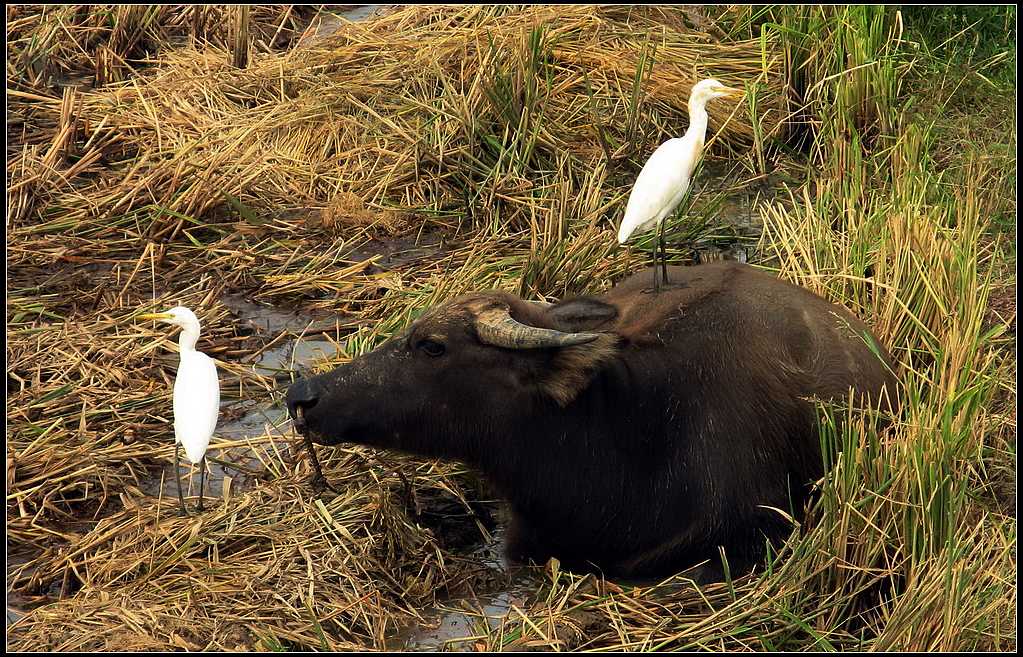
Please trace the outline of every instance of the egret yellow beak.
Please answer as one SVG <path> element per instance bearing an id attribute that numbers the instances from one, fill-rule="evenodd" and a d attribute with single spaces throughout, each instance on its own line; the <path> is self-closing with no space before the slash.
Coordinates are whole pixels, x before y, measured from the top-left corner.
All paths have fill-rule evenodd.
<path id="1" fill-rule="evenodd" d="M 719 91 L 723 93 L 727 97 L 732 97 L 741 96 L 745 90 L 741 89 L 724 86 L 722 86 Z"/>
<path id="2" fill-rule="evenodd" d="M 172 319 L 174 315 L 164 312 L 166 313 L 154 313 L 137 315 L 135 318 L 137 320 L 159 320 L 164 321 Z"/>

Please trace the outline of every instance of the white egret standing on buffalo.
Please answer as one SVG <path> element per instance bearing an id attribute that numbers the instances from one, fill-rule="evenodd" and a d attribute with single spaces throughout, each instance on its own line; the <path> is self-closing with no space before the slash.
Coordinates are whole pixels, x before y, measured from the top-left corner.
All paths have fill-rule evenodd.
<path id="1" fill-rule="evenodd" d="M 200 330 L 200 324 L 194 313 L 186 307 L 178 306 L 166 312 L 140 315 L 137 319 L 162 321 L 183 328 L 179 338 L 180 360 L 173 391 L 173 402 L 175 441 L 175 475 L 182 515 L 186 514 L 179 473 L 179 444 L 183 445 L 187 456 L 192 464 L 200 463 L 200 498 L 198 510 L 203 511 L 205 465 L 205 454 L 217 423 L 219 411 L 219 381 L 216 366 L 213 360 L 205 354 L 195 349 Z"/>
<path id="2" fill-rule="evenodd" d="M 620 244 L 624 244 L 633 233 L 645 231 L 656 225 L 659 229 L 659 234 L 653 248 L 655 290 L 659 291 L 660 285 L 656 270 L 658 245 L 660 246 L 663 278 L 667 284 L 666 254 L 663 238 L 663 226 L 665 218 L 673 212 L 684 198 L 704 146 L 708 120 L 706 105 L 712 99 L 731 96 L 741 91 L 726 86 L 714 79 L 704 79 L 692 88 L 688 104 L 690 124 L 686 134 L 680 138 L 673 138 L 661 144 L 654 152 L 641 171 L 632 189 L 618 235 Z"/>

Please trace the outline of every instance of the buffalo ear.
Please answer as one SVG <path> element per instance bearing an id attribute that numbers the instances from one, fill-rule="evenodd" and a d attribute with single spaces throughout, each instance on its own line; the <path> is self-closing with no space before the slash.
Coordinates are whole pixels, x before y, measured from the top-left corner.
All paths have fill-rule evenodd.
<path id="1" fill-rule="evenodd" d="M 611 333 L 600 333 L 596 339 L 588 343 L 565 347 L 557 350 L 541 378 L 540 384 L 543 391 L 563 407 L 574 401 L 581 392 L 588 387 L 594 375 L 619 353 L 620 337 Z"/>
<path id="2" fill-rule="evenodd" d="M 617 307 L 591 297 L 580 297 L 559 303 L 546 310 L 546 314 L 555 324 L 559 330 L 570 332 L 578 332 L 596 329 L 618 317 Z"/>

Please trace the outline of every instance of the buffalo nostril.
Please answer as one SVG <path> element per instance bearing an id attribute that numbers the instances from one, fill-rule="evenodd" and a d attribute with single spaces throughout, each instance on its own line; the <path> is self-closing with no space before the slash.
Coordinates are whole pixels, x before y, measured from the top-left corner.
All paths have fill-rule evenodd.
<path id="1" fill-rule="evenodd" d="M 286 397 L 286 402 L 290 416 L 298 422 L 302 422 L 301 411 L 314 407 L 318 402 L 318 393 L 315 388 L 307 379 L 301 379 L 291 386 L 288 391 Z"/>

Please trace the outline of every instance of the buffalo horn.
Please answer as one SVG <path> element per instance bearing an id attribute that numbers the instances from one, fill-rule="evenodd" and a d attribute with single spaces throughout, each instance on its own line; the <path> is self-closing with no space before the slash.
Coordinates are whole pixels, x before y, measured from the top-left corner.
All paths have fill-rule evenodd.
<path id="1" fill-rule="evenodd" d="M 497 346 L 512 349 L 522 349 L 564 347 L 587 343 L 597 339 L 600 334 L 590 333 L 569 333 L 551 329 L 539 328 L 520 323 L 511 317 L 508 310 L 503 308 L 495 308 L 479 313 L 475 322 L 478 334 L 483 342 Z"/>

